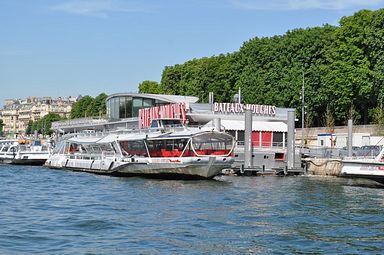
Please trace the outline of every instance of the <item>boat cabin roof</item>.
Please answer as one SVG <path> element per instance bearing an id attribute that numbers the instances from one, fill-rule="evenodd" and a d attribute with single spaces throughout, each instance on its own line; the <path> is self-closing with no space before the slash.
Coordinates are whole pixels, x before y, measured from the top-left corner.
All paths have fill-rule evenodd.
<path id="1" fill-rule="evenodd" d="M 217 133 L 212 131 L 203 131 L 197 128 L 195 129 L 185 129 L 177 131 L 163 132 L 165 131 L 159 131 L 147 133 L 132 133 L 118 134 L 114 133 L 101 137 L 100 136 L 96 137 L 73 137 L 67 140 L 70 142 L 81 144 L 100 144 L 111 143 L 115 141 L 126 141 L 145 140 L 143 139 L 152 140 L 156 140 L 179 139 L 188 139 L 198 134 L 202 134 Z"/>

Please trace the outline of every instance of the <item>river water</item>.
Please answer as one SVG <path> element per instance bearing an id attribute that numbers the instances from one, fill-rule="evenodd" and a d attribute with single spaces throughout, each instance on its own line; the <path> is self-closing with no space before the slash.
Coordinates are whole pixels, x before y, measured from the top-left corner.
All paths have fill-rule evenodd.
<path id="1" fill-rule="evenodd" d="M 333 178 L 297 177 L 230 177 L 224 176 L 208 181 L 184 181 L 113 177 L 35 167 L 0 165 L 0 254 L 380 254 L 384 253 L 384 189 L 367 183 L 362 184 L 351 180 Z"/>

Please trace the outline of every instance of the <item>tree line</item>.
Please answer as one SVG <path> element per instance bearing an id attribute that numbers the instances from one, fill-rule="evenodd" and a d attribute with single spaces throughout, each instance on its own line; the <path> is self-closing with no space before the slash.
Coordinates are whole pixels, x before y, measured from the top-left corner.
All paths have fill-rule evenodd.
<path id="1" fill-rule="evenodd" d="M 376 11 L 362 10 L 351 16 L 342 17 L 339 22 L 339 26 L 324 25 L 320 27 L 300 29 L 295 29 L 284 34 L 270 37 L 254 38 L 244 42 L 238 51 L 231 53 L 191 60 L 184 63 L 166 67 L 163 71 L 160 83 L 153 81 L 144 81 L 139 84 L 139 91 L 145 93 L 161 93 L 199 96 L 201 102 L 208 102 L 208 92 L 214 92 L 216 102 L 226 102 L 231 101 L 236 92 L 241 88 L 244 103 L 270 104 L 287 108 L 296 108 L 296 116 L 301 120 L 301 89 L 303 82 L 305 86 L 305 123 L 309 126 L 325 126 L 326 119 L 331 117 L 336 125 L 344 125 L 347 119 L 352 118 L 356 124 L 367 124 L 377 121 L 378 116 L 382 116 L 382 107 L 384 99 L 384 8 Z"/>

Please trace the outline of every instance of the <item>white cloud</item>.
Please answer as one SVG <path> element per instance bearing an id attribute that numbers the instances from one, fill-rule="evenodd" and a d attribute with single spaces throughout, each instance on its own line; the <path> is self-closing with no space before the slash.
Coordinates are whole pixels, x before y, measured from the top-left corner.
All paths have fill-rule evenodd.
<path id="1" fill-rule="evenodd" d="M 232 5 L 238 8 L 244 9 L 257 10 L 290 10 L 313 9 L 341 10 L 358 7 L 363 8 L 377 6 L 384 4 L 384 0 L 271 0 L 267 1 L 263 0 L 228 0 Z"/>
<path id="2" fill-rule="evenodd" d="M 114 12 L 147 12 L 151 10 L 140 5 L 132 3 L 126 3 L 129 1 L 113 0 L 72 0 L 57 5 L 51 6 L 51 10 L 60 11 L 72 14 L 91 16 L 98 17 L 107 17 L 109 13 Z"/>

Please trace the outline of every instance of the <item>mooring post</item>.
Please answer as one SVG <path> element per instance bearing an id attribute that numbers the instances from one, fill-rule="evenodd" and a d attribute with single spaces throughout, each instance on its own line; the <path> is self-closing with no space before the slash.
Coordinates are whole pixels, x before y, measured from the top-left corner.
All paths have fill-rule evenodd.
<path id="1" fill-rule="evenodd" d="M 290 109 L 289 111 L 288 109 L 288 123 L 287 127 L 288 131 L 287 138 L 287 166 L 288 170 L 294 168 L 295 154 L 295 133 L 294 135 L 295 129 L 295 111 L 294 109 Z"/>
<path id="2" fill-rule="evenodd" d="M 348 157 L 352 157 L 352 151 L 353 135 L 352 130 L 353 126 L 353 122 L 352 119 L 349 119 L 348 122 Z"/>
<path id="3" fill-rule="evenodd" d="M 244 141 L 244 163 L 246 168 L 251 168 L 253 164 L 252 163 L 252 111 L 248 109 L 246 109 L 245 112 L 245 122 Z"/>

